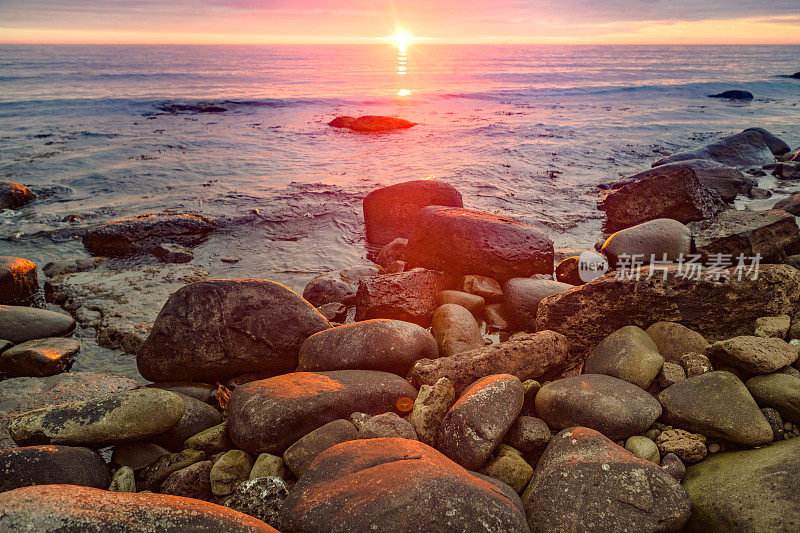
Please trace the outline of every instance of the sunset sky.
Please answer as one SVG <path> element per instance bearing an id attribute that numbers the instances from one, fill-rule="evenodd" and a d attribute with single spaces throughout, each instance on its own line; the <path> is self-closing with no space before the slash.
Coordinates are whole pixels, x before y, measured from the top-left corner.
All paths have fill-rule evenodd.
<path id="1" fill-rule="evenodd" d="M 467 0 L 211 0 L 0 0 L 0 42 L 133 43 L 348 43 L 372 42 L 401 28 L 430 42 L 475 42 L 613 44 L 689 44 L 800 43 L 800 0 L 561 0 L 557 1 Z"/>

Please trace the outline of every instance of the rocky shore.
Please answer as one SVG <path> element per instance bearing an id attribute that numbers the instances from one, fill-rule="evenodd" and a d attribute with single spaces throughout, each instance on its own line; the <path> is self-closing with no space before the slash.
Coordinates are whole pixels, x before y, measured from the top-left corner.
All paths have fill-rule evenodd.
<path id="1" fill-rule="evenodd" d="M 655 162 L 652 169 L 598 187 L 607 233 L 594 249 L 564 254 L 542 229 L 490 213 L 464 209 L 462 194 L 447 183 L 423 179 L 374 190 L 363 201 L 365 231 L 374 261 L 310 279 L 302 296 L 277 282 L 261 279 L 214 280 L 193 264 L 192 248 L 216 230 L 217 222 L 191 212 L 146 215 L 93 228 L 82 237 L 88 257 L 64 259 L 44 266 L 44 298 L 67 313 L 42 308 L 36 265 L 20 257 L 0 257 L 0 531 L 485 531 L 489 532 L 610 531 L 664 532 L 797 531 L 800 527 L 800 231 L 800 192 L 766 210 L 752 210 L 745 200 L 770 196 L 756 179 L 770 174 L 783 182 L 800 179 L 800 152 L 764 130 L 755 128 Z M 134 354 L 142 382 L 117 375 L 70 370 L 82 343 L 71 335 L 77 327 L 95 329 L 99 344 Z M 14 209 L 36 199 L 24 186 L 1 182 L 0 208 Z M 158 258 L 158 264 L 127 263 L 144 253 Z M 153 302 L 162 307 L 156 318 L 147 314 Z"/>

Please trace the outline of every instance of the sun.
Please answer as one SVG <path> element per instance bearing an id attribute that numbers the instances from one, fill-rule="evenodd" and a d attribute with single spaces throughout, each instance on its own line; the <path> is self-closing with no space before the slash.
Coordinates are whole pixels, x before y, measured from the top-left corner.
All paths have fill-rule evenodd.
<path id="1" fill-rule="evenodd" d="M 407 31 L 403 29 L 398 28 L 392 36 L 384 38 L 384 39 L 392 42 L 398 49 L 403 50 L 407 48 L 409 44 L 419 39 L 419 38 L 413 36 Z"/>

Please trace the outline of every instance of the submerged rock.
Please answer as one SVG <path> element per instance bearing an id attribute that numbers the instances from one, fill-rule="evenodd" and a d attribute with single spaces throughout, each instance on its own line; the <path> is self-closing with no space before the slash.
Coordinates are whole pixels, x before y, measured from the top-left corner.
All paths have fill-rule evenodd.
<path id="1" fill-rule="evenodd" d="M 0 305 L 0 338 L 18 344 L 30 340 L 48 337 L 58 337 L 70 334 L 76 326 L 75 320 L 69 315 L 48 310 L 22 306 Z"/>
<path id="2" fill-rule="evenodd" d="M 64 484 L 86 486 L 106 489 L 109 485 L 110 475 L 108 467 L 103 459 L 94 451 L 87 448 L 77 447 L 41 445 L 10 449 L 0 449 L 0 493 L 14 489 L 33 485 Z"/>
<path id="3" fill-rule="evenodd" d="M 668 156 L 653 163 L 654 167 L 674 162 L 695 159 L 710 159 L 733 167 L 744 168 L 760 167 L 775 162 L 775 158 L 760 133 L 753 131 L 747 131 L 729 136 L 689 151 Z"/>
<path id="4" fill-rule="evenodd" d="M 29 300 L 38 290 L 38 281 L 36 269 L 36 265 L 32 262 L 23 258 L 7 256 L 0 256 L 0 304 L 12 304 L 23 303 Z"/>
<path id="5" fill-rule="evenodd" d="M 404 119 L 388 116 L 368 115 L 358 117 L 344 116 L 339 116 L 328 123 L 329 126 L 337 128 L 344 128 L 359 132 L 371 133 L 410 128 L 418 124 Z"/>
<path id="6" fill-rule="evenodd" d="M 379 275 L 380 269 L 371 265 L 353 266 L 339 271 L 322 274 L 312 279 L 306 286 L 303 292 L 303 298 L 316 307 L 330 303 L 341 303 L 348 307 L 354 305 L 357 290 L 361 281 Z"/>
<path id="7" fill-rule="evenodd" d="M 753 94 L 748 91 L 740 90 L 730 90 L 720 93 L 716 94 L 708 95 L 708 97 L 713 98 L 718 98 L 734 100 L 753 100 L 754 98 Z"/>
<path id="8" fill-rule="evenodd" d="M 416 268 L 405 272 L 383 275 L 362 281 L 356 295 L 356 321 L 381 318 L 401 320 L 428 327 L 437 306 L 437 295 L 451 285 L 450 277 L 445 272 Z"/>
<path id="9" fill-rule="evenodd" d="M 62 372 L 69 368 L 74 357 L 81 350 L 81 342 L 77 339 L 58 337 L 52 337 L 23 342 L 0 353 L 0 376 L 7 377 L 38 377 L 51 376 Z"/>
<path id="10" fill-rule="evenodd" d="M 0 181 L 0 211 L 7 209 L 16 209 L 34 200 L 36 196 L 29 188 L 17 183 L 8 181 Z"/>

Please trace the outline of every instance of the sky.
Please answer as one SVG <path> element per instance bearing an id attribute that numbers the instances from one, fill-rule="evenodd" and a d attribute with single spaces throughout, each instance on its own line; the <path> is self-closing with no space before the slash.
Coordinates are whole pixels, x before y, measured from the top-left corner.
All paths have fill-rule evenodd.
<path id="1" fill-rule="evenodd" d="M 800 0 L 493 0 L 169 0 L 0 0 L 0 42 L 91 43 L 232 43 L 363 43 L 394 34 L 399 28 L 432 43 L 702 44 L 800 44 Z"/>

